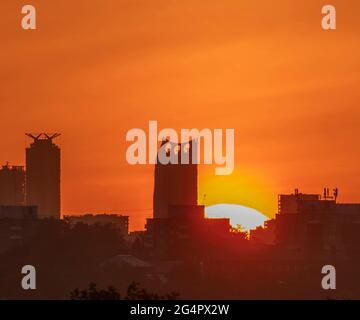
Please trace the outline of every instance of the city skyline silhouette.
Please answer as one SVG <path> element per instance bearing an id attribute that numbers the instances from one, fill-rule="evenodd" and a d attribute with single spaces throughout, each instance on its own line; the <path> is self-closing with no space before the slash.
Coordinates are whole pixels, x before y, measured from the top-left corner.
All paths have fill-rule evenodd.
<path id="1" fill-rule="evenodd" d="M 0 171 L 0 235 L 3 240 L 0 246 L 0 252 L 5 262 L 3 267 L 7 270 L 17 265 L 25 256 L 42 269 L 42 276 L 50 277 L 57 260 L 58 275 L 65 271 L 74 275 L 71 281 L 61 285 L 50 282 L 44 287 L 44 283 L 34 297 L 43 298 L 86 300 L 101 299 L 118 300 L 122 297 L 117 288 L 134 290 L 133 295 L 141 299 L 176 299 L 181 295 L 186 298 L 219 299 L 318 299 L 326 297 L 357 299 L 359 294 L 352 277 L 353 272 L 360 262 L 359 239 L 360 204 L 338 203 L 339 189 L 324 188 L 323 194 L 307 194 L 295 189 L 293 193 L 278 195 L 278 210 L 275 217 L 247 233 L 240 225 L 233 227 L 227 215 L 209 218 L 205 216 L 204 206 L 197 202 L 197 164 L 156 164 L 154 170 L 154 201 L 152 217 L 145 220 L 145 231 L 129 231 L 130 217 L 120 212 L 113 214 L 105 213 L 101 214 L 65 215 L 60 220 L 58 201 L 61 197 L 59 185 L 61 178 L 60 149 L 52 140 L 60 134 L 26 134 L 33 139 L 31 147 L 26 149 L 27 165 L 24 171 L 6 164 Z M 342 272 L 339 291 L 326 295 L 321 287 L 314 288 L 319 270 L 329 267 L 335 269 Z M 0 277 L 11 293 L 0 292 L 3 297 L 22 298 L 30 297 L 29 293 L 12 289 L 14 278 L 6 279 Z M 96 284 L 111 284 L 108 290 L 96 290 Z M 87 273 L 80 275 L 77 268 L 92 266 Z M 240 290 L 230 285 L 229 280 L 235 284 L 240 280 L 242 285 Z M 178 281 L 178 276 L 191 277 L 191 281 Z M 246 273 L 247 280 L 236 278 L 238 273 Z M 260 286 L 264 290 L 251 292 L 252 286 Z M 196 290 L 198 281 L 203 282 L 203 290 Z M 222 289 L 222 283 L 228 283 L 230 291 Z M 138 289 L 139 281 L 145 285 L 147 289 Z M 80 290 L 77 286 L 84 287 L 88 281 L 89 288 Z M 48 258 L 61 252 L 59 258 Z M 293 278 L 301 275 L 301 283 Z M 127 276 L 123 278 L 117 276 L 125 272 Z M 69 260 L 70 251 L 74 256 Z M 18 198 L 22 194 L 25 201 Z M 62 247 L 61 251 L 52 249 Z M 269 287 L 273 290 L 269 296 Z M 109 275 L 104 278 L 104 271 Z"/>

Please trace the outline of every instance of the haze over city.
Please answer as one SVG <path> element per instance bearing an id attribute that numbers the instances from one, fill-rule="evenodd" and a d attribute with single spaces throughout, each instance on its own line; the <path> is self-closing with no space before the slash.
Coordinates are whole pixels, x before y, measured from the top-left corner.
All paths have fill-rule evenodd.
<path id="1" fill-rule="evenodd" d="M 331 1 L 340 13 L 337 24 L 342 26 L 335 33 L 324 33 L 320 27 L 322 1 L 291 2 L 281 0 L 273 2 L 205 1 L 190 2 L 182 1 L 140 1 L 135 4 L 131 1 L 92 1 L 91 6 L 85 1 L 53 1 L 46 3 L 34 0 L 32 5 L 39 6 L 38 29 L 31 34 L 10 26 L 19 24 L 19 8 L 22 2 L 15 0 L 2 4 L 3 15 L 0 35 L 8 48 L 0 52 L 2 71 L 0 76 L 2 117 L 0 148 L 3 160 L 15 164 L 24 164 L 25 132 L 61 132 L 62 161 L 62 213 L 121 212 L 130 216 L 131 229 L 143 229 L 145 219 L 152 215 L 153 165 L 131 166 L 126 163 L 126 132 L 132 128 L 147 128 L 148 120 L 158 120 L 160 127 L 183 128 L 235 128 L 235 170 L 231 176 L 214 176 L 214 167 L 200 167 L 198 201 L 206 194 L 206 205 L 233 203 L 253 208 L 270 217 L 276 213 L 277 194 L 299 187 L 304 191 L 316 192 L 323 186 L 339 187 L 339 201 L 357 202 L 360 151 L 355 139 L 359 134 L 359 44 L 358 1 Z"/>

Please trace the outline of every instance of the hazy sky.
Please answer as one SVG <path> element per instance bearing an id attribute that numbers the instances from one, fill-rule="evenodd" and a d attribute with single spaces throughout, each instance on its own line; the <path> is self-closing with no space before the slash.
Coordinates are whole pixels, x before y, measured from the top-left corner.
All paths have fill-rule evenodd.
<path id="1" fill-rule="evenodd" d="M 337 11 L 337 31 L 321 30 L 321 8 L 327 1 L 310 0 L 294 1 L 274 0 L 94 0 L 90 1 L 50 0 L 28 0 L 37 8 L 37 31 L 25 31 L 20 28 L 22 0 L 2 0 L 0 6 L 0 107 L 0 162 L 24 163 L 25 132 L 62 132 L 62 213 L 115 212 L 130 214 L 131 228 L 143 228 L 145 217 L 151 217 L 153 181 L 153 166 L 129 166 L 125 160 L 125 135 L 128 129 L 139 127 L 147 130 L 148 120 L 157 120 L 160 128 L 234 128 L 236 168 L 233 176 L 215 177 L 213 168 L 201 168 L 199 200 L 206 194 L 206 204 L 229 202 L 250 206 L 270 216 L 275 214 L 278 193 L 291 191 L 296 187 L 305 192 L 321 192 L 324 186 L 339 188 L 339 201 L 360 202 L 360 151 L 358 139 L 360 135 L 360 2 L 356 0 L 331 0 Z"/>

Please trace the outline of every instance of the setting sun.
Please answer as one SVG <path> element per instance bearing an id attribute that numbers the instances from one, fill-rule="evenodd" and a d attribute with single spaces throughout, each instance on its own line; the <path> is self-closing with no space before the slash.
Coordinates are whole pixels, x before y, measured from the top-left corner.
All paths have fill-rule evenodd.
<path id="1" fill-rule="evenodd" d="M 203 172 L 200 168 L 199 179 L 199 203 L 208 206 L 225 203 L 226 204 L 235 204 L 254 209 L 271 219 L 275 215 L 277 206 L 277 198 L 275 186 L 268 180 L 268 176 L 246 170 L 237 169 L 231 176 L 216 176 L 207 174 L 207 169 L 203 167 Z"/>
<path id="2" fill-rule="evenodd" d="M 248 231 L 262 225 L 268 218 L 262 214 L 254 209 L 239 205 L 231 204 L 219 204 L 217 205 L 213 205 L 205 208 L 206 217 L 211 218 L 229 218 L 231 226 L 234 228 L 240 227 L 242 231 Z"/>

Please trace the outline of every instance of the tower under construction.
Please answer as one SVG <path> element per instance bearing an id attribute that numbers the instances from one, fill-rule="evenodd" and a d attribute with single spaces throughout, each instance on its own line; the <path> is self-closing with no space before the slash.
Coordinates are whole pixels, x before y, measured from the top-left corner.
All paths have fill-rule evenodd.
<path id="1" fill-rule="evenodd" d="M 154 218 L 168 218 L 168 211 L 170 206 L 178 205 L 187 206 L 197 206 L 197 179 L 198 169 L 193 157 L 193 148 L 196 148 L 194 140 L 186 143 L 175 144 L 169 141 L 163 141 L 161 147 L 165 148 L 167 143 L 171 150 L 178 149 L 177 154 L 179 158 L 177 164 L 161 164 L 158 160 L 155 166 L 155 182 L 153 200 L 153 214 Z M 181 164 L 181 155 L 185 154 L 188 153 L 189 160 L 187 164 Z"/>

